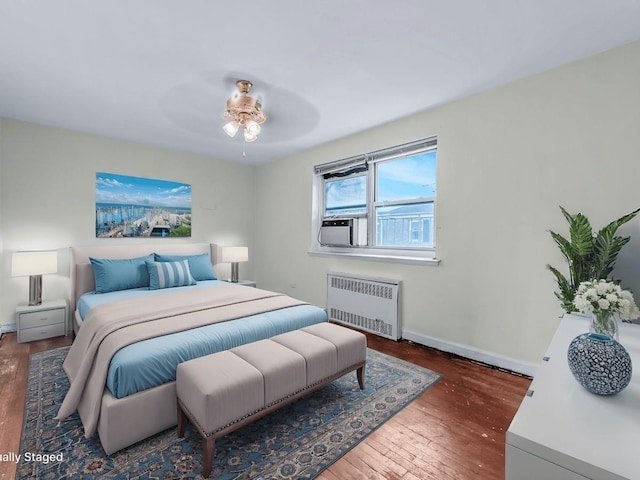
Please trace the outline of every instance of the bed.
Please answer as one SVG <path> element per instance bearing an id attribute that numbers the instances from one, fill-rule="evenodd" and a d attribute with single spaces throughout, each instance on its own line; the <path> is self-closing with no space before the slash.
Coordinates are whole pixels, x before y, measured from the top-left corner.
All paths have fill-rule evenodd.
<path id="1" fill-rule="evenodd" d="M 177 364 L 187 360 L 325 321 L 327 317 L 323 309 L 278 293 L 230 284 L 211 277 L 206 272 L 195 280 L 196 260 L 207 258 L 209 270 L 215 261 L 216 246 L 205 243 L 72 247 L 71 266 L 73 329 L 76 337 L 63 367 L 72 384 L 56 418 L 62 420 L 77 410 L 82 420 L 86 436 L 97 434 L 106 453 L 110 454 L 176 425 L 175 372 Z M 118 263 L 118 272 L 127 270 L 129 259 L 138 262 L 146 258 L 151 287 L 122 283 L 113 270 L 103 269 L 103 264 Z M 115 282 L 119 288 L 102 291 L 106 282 Z M 179 269 L 172 274 L 167 268 Z"/>

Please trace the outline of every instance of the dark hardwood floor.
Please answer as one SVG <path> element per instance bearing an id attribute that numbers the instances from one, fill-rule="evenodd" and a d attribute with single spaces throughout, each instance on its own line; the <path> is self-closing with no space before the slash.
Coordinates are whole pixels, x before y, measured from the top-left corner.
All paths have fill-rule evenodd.
<path id="1" fill-rule="evenodd" d="M 485 366 L 459 357 L 404 341 L 396 342 L 368 334 L 369 347 L 425 367 L 441 374 L 443 378 L 316 478 L 322 480 L 378 479 L 383 480 L 449 480 L 504 479 L 504 449 L 505 433 L 530 383 L 529 378 Z M 9 333 L 0 338 L 0 455 L 18 451 L 26 389 L 29 354 L 70 344 L 71 339 L 63 337 L 24 344 L 16 343 L 16 333 Z M 15 464 L 0 461 L 0 479 L 12 479 L 15 475 Z"/>
<path id="2" fill-rule="evenodd" d="M 318 477 L 322 480 L 371 479 L 390 480 L 400 479 L 405 480 L 429 479 L 438 480 L 482 480 L 504 479 L 504 445 L 506 431 L 531 382 L 530 378 L 485 366 L 457 356 L 407 342 L 395 342 L 368 334 L 368 347 L 428 368 L 441 374 L 443 378 L 368 437 Z"/>
<path id="3" fill-rule="evenodd" d="M 0 454 L 18 453 L 21 433 L 28 375 L 29 356 L 30 354 L 71 344 L 71 337 L 60 337 L 22 344 L 18 344 L 16 333 L 6 333 L 0 339 Z M 15 475 L 16 463 L 0 461 L 0 480 L 13 479 Z"/>

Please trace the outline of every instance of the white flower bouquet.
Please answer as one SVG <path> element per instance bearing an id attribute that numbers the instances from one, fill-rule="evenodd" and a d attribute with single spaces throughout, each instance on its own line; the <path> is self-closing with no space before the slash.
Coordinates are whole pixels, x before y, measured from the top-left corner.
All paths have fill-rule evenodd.
<path id="1" fill-rule="evenodd" d="M 632 293 L 626 290 L 621 289 L 620 286 L 610 281 L 601 279 L 599 280 L 591 280 L 580 283 L 574 299 L 574 304 L 577 310 L 584 313 L 592 312 L 596 317 L 607 316 L 617 313 L 623 321 L 628 321 L 640 317 L 640 311 L 634 300 Z"/>

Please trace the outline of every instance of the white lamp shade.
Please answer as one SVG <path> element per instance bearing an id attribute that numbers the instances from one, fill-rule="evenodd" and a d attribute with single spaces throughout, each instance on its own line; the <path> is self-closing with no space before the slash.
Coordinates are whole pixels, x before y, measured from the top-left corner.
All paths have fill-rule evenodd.
<path id="1" fill-rule="evenodd" d="M 249 134 L 257 137 L 261 130 L 261 128 L 259 124 L 252 120 L 249 121 L 245 123 L 245 129 Z"/>
<path id="2" fill-rule="evenodd" d="M 258 139 L 257 135 L 251 134 L 249 131 L 245 130 L 244 134 L 244 138 L 245 142 L 249 143 L 254 141 Z"/>
<path id="3" fill-rule="evenodd" d="M 225 263 L 229 263 L 244 262 L 248 261 L 248 247 L 221 247 L 221 257 L 220 261 Z"/>
<path id="4" fill-rule="evenodd" d="M 12 255 L 12 276 L 27 276 L 57 273 L 58 267 L 58 255 L 56 251 L 25 251 L 23 252 L 14 252 Z"/>
<path id="5" fill-rule="evenodd" d="M 233 137 L 235 136 L 239 128 L 239 124 L 237 121 L 233 120 L 224 125 L 223 128 L 224 131 L 228 136 Z"/>

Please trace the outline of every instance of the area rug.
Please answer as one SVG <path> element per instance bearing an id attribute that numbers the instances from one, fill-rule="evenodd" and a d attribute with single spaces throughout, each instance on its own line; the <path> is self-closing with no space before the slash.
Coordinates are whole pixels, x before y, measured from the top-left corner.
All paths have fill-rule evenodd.
<path id="1" fill-rule="evenodd" d="M 295 402 L 217 441 L 211 479 L 312 479 L 438 380 L 437 373 L 375 351 L 368 348 L 364 390 L 359 389 L 355 372 L 347 375 Z M 69 346 L 31 355 L 25 412 L 17 470 L 17 479 L 147 479 L 202 478 L 201 438 L 189 425 L 184 439 L 177 439 L 175 428 L 170 429 L 106 457 L 97 437 L 85 440 L 81 423 L 77 414 L 61 424 L 53 420 L 68 388 L 68 381 L 61 367 Z"/>

